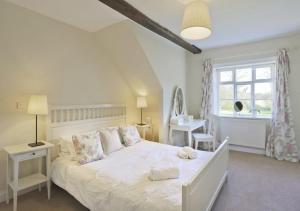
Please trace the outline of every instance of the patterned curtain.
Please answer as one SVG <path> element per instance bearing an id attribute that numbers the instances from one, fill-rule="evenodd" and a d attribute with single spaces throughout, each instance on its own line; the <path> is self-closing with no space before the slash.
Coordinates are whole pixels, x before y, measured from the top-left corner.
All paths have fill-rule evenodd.
<path id="1" fill-rule="evenodd" d="M 212 111 L 212 104 L 213 82 L 213 68 L 211 62 L 211 60 L 206 60 L 203 65 L 204 69 L 202 80 L 202 100 L 201 105 L 200 118 L 208 120 L 209 118 L 209 116 Z M 208 121 L 207 124 L 208 126 Z"/>
<path id="2" fill-rule="evenodd" d="M 293 162 L 298 162 L 298 151 L 296 143 L 295 134 L 293 124 L 292 115 L 288 90 L 288 76 L 290 72 L 289 58 L 286 49 L 282 49 L 278 51 L 277 56 L 275 79 L 276 79 L 275 86 L 275 95 L 273 99 L 273 109 L 271 129 L 270 133 L 267 140 L 266 149 L 266 155 L 270 157 L 274 157 L 279 160 L 285 160 Z"/>

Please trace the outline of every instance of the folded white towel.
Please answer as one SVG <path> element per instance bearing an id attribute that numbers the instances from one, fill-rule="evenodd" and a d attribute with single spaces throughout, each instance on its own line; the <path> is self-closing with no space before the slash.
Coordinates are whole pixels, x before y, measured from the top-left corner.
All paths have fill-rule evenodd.
<path id="1" fill-rule="evenodd" d="M 177 156 L 182 159 L 189 159 L 188 154 L 184 151 L 182 149 L 177 152 Z"/>
<path id="2" fill-rule="evenodd" d="M 174 166 L 169 166 L 165 167 L 161 166 L 163 167 L 152 167 L 150 171 L 149 179 L 153 181 L 165 180 L 170 179 L 177 179 L 179 176 L 179 168 Z"/>
<path id="3" fill-rule="evenodd" d="M 196 150 L 192 149 L 194 148 L 188 147 L 184 147 L 183 150 L 184 151 L 188 154 L 189 159 L 196 159 L 197 158 L 197 154 Z"/>
<path id="4" fill-rule="evenodd" d="M 192 149 L 194 148 L 188 147 L 184 147 L 182 148 L 177 152 L 177 156 L 182 159 L 195 159 L 197 158 L 197 154 L 196 150 Z"/>

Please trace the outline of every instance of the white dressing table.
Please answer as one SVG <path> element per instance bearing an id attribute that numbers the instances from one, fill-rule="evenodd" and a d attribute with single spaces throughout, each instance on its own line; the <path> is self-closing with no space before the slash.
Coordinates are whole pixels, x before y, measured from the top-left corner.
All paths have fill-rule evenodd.
<path id="1" fill-rule="evenodd" d="M 170 124 L 169 137 L 169 141 L 172 145 L 174 144 L 173 139 L 173 132 L 174 130 L 187 132 L 188 138 L 188 146 L 192 147 L 192 131 L 193 131 L 204 126 L 205 124 L 205 120 L 196 120 L 196 119 L 189 122 L 186 122 L 178 124 Z"/>

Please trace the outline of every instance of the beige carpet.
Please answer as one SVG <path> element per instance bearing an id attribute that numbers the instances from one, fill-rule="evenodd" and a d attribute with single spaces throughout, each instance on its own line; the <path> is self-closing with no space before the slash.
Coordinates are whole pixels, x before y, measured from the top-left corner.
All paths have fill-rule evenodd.
<path id="1" fill-rule="evenodd" d="M 296 164 L 278 161 L 267 158 L 263 156 L 251 154 L 235 152 L 230 152 L 230 169 L 228 181 L 225 184 L 213 208 L 213 211 L 300 211 L 300 163 Z M 20 196 L 18 202 L 18 211 L 48 211 L 52 210 L 59 211 L 83 211 L 88 210 L 84 207 L 71 196 L 63 190 L 53 185 L 52 192 L 52 199 L 48 202 L 45 189 L 40 193 L 36 191 Z M 8 206 L 4 202 L 0 206 L 0 211 L 12 211 L 12 202 Z"/>

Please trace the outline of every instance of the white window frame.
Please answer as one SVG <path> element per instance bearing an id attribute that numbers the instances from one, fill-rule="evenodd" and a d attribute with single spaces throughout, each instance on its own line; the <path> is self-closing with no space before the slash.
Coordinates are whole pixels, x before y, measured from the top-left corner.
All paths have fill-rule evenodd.
<path id="1" fill-rule="evenodd" d="M 231 117 L 240 117 L 262 119 L 260 118 L 267 119 L 271 118 L 271 116 L 262 116 L 258 115 L 257 111 L 255 104 L 256 99 L 255 98 L 255 83 L 272 83 L 272 97 L 274 97 L 274 89 L 275 83 L 274 83 L 276 63 L 275 59 L 271 59 L 264 62 L 239 63 L 236 65 L 233 64 L 229 65 L 219 65 L 216 67 L 214 69 L 216 79 L 214 80 L 215 84 L 214 88 L 215 92 L 215 96 L 214 98 L 216 103 L 214 109 L 216 114 L 220 116 Z M 248 115 L 243 114 L 239 115 L 233 110 L 233 115 L 225 115 L 220 113 L 220 107 L 219 103 L 220 100 L 219 95 L 220 89 L 220 85 L 227 85 L 225 84 L 233 85 L 234 92 L 233 104 L 237 101 L 237 85 L 251 85 L 251 100 L 252 114 Z M 236 69 L 251 68 L 252 76 L 252 80 L 250 81 L 236 82 Z M 268 65 L 272 65 L 271 74 L 271 78 L 267 79 L 256 79 L 256 73 L 255 69 L 261 67 L 270 66 Z M 221 72 L 225 72 L 228 71 L 232 71 L 232 81 L 220 82 L 220 76 Z M 225 100 L 227 99 L 222 99 Z"/>

